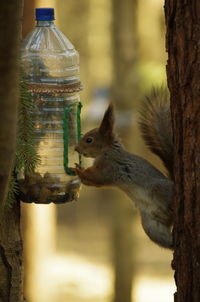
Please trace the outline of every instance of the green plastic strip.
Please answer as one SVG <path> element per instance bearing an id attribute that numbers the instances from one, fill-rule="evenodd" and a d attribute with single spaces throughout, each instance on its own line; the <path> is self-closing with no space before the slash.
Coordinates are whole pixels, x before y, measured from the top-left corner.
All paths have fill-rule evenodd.
<path id="1" fill-rule="evenodd" d="M 79 142 L 81 138 L 81 110 L 83 105 L 82 105 L 80 101 L 77 106 L 77 141 Z M 81 168 L 82 164 L 82 159 L 81 154 L 78 153 L 79 159 L 79 165 Z"/>
<path id="2" fill-rule="evenodd" d="M 68 125 L 69 115 L 71 112 L 74 106 L 77 106 L 76 120 L 77 128 L 77 141 L 79 141 L 81 137 L 81 112 L 82 104 L 79 102 L 74 104 L 69 104 L 64 110 L 63 130 L 64 148 L 64 166 L 65 172 L 69 175 L 75 175 L 75 172 L 70 169 L 69 164 L 69 132 Z M 79 153 L 79 164 L 81 167 L 81 156 Z"/>

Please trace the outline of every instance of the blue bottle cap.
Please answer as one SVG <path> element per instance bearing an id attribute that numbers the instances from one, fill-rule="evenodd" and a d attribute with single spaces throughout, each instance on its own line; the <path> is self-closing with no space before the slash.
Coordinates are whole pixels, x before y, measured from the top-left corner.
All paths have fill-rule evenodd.
<path id="1" fill-rule="evenodd" d="M 51 21 L 55 19 L 54 16 L 54 8 L 36 8 L 35 12 L 36 14 L 36 20 L 39 21 Z"/>

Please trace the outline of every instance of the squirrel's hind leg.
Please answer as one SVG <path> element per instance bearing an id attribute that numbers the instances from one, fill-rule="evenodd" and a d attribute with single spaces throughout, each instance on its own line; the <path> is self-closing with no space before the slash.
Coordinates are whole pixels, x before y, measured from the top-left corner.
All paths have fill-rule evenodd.
<path id="1" fill-rule="evenodd" d="M 164 224 L 159 221 L 158 221 L 153 217 L 149 215 L 142 213 L 141 217 L 142 219 L 142 225 L 145 231 L 149 238 L 159 245 L 165 248 L 173 249 L 173 242 L 172 233 L 169 226 Z"/>

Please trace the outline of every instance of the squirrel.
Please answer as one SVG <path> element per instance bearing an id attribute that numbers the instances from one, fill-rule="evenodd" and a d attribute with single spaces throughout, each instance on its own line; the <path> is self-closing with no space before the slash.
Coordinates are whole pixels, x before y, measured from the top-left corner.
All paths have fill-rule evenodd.
<path id="1" fill-rule="evenodd" d="M 155 154 L 159 156 L 164 163 L 168 171 L 171 178 L 168 178 L 149 162 L 141 157 L 126 151 L 119 139 L 114 130 L 115 115 L 114 110 L 114 106 L 111 102 L 102 119 L 100 126 L 86 133 L 76 145 L 75 150 L 86 157 L 94 158 L 93 166 L 85 169 L 77 165 L 74 170 L 83 184 L 90 186 L 102 187 L 106 186 L 111 187 L 117 187 L 126 193 L 131 200 L 133 200 L 140 213 L 142 226 L 145 232 L 152 241 L 164 248 L 173 249 L 172 227 L 173 221 L 173 216 L 172 205 L 174 193 L 174 184 L 172 179 L 173 173 L 173 149 L 171 123 L 170 115 L 169 96 L 163 91 L 153 93 L 152 97 L 146 99 L 141 110 L 139 123 L 142 136 L 149 147 Z"/>

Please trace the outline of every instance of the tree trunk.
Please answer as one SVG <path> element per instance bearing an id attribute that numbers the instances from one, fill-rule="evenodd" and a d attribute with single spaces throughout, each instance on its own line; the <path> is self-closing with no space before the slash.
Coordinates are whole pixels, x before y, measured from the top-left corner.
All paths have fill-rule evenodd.
<path id="1" fill-rule="evenodd" d="M 38 224 L 38 221 L 33 219 L 33 205 L 28 204 L 21 202 L 21 227 L 23 239 L 23 264 L 24 268 L 23 289 L 23 294 L 29 302 L 29 296 L 31 299 L 31 289 L 34 288 L 35 293 L 35 282 L 34 278 L 35 276 L 33 266 L 35 269 L 36 265 L 35 260 L 35 256 L 37 252 L 38 242 L 34 236 L 33 228 L 34 224 Z M 36 0 L 24 0 L 23 16 L 22 23 L 22 38 L 23 40 L 32 29 L 35 23 L 35 14 Z M 31 253 L 31 258 L 30 256 Z"/>
<path id="2" fill-rule="evenodd" d="M 19 38 L 21 33 L 20 20 L 22 13 L 22 0 L 9 0 L 1 2 L 0 17 L 0 76 L 1 80 L 0 89 L 0 119 L 1 123 L 0 132 L 0 203 L 2 203 L 7 195 L 8 182 L 13 163 L 13 158 L 15 150 L 16 131 L 18 96 L 18 72 Z"/>
<path id="3" fill-rule="evenodd" d="M 173 266 L 175 270 L 175 279 L 177 287 L 177 291 L 174 298 L 176 302 L 200 302 L 200 199 L 200 137 L 199 133 L 200 127 L 200 20 L 199 16 L 200 8 L 200 4 L 199 0 L 165 0 L 165 8 L 167 32 L 167 49 L 169 58 L 167 66 L 168 84 L 171 95 L 171 103 L 173 126 L 174 131 L 175 159 L 175 183 L 176 187 L 174 209 L 174 237 L 175 249 L 173 262 Z"/>
<path id="4" fill-rule="evenodd" d="M 128 0 L 120 1 L 113 0 L 112 3 L 113 14 L 112 35 L 113 69 L 113 83 L 111 92 L 111 98 L 119 110 L 119 114 L 117 117 L 119 131 L 120 135 L 123 139 L 123 143 L 131 150 L 130 138 L 129 133 L 131 133 L 133 129 L 131 124 L 132 116 L 134 105 L 134 100 L 137 93 L 136 71 L 137 55 L 137 42 L 136 35 L 137 31 L 136 26 L 136 11 L 137 1 Z M 128 302 L 132 301 L 132 288 L 134 277 L 134 235 L 133 231 L 134 215 L 133 209 L 128 200 L 124 196 L 123 200 L 119 200 L 118 193 L 112 193 L 113 203 L 113 255 L 115 275 L 114 292 L 114 302 Z"/>
<path id="5" fill-rule="evenodd" d="M 21 301 L 22 295 L 21 269 L 22 245 L 20 233 L 19 205 L 17 202 L 11 209 L 3 202 L 7 195 L 7 191 L 9 178 L 12 168 L 15 149 L 16 130 L 17 118 L 18 92 L 19 53 L 19 46 L 21 30 L 22 0 L 9 0 L 1 3 L 0 16 L 0 73 L 1 77 L 0 94 L 0 118 L 1 122 L 0 135 L 0 217 L 0 302 L 16 302 Z"/>
<path id="6" fill-rule="evenodd" d="M 22 244 L 20 232 L 20 211 L 19 206 L 17 203 L 11 208 L 7 207 L 9 206 L 4 206 L 1 211 L 0 230 L 0 302 L 22 302 Z"/>

